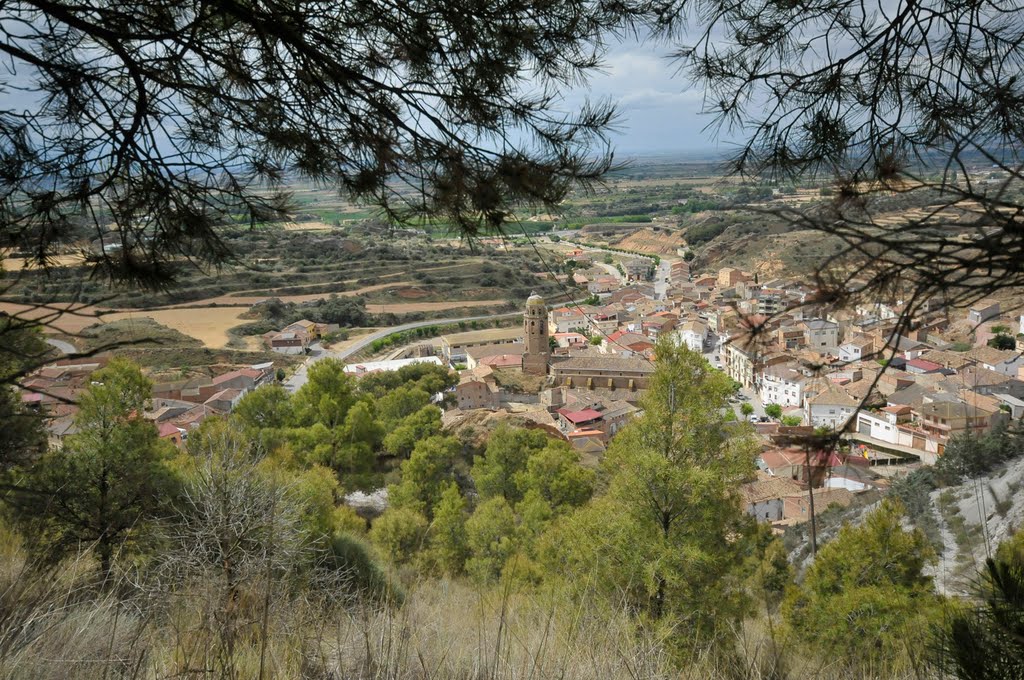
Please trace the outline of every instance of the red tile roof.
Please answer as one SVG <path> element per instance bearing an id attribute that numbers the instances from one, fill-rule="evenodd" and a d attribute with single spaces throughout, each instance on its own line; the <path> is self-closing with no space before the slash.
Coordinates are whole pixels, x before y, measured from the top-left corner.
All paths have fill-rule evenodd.
<path id="1" fill-rule="evenodd" d="M 939 370 L 943 368 L 943 366 L 934 362 L 919 358 L 917 358 L 906 362 L 907 366 L 913 367 L 926 372 L 931 372 Z"/>
<path id="2" fill-rule="evenodd" d="M 566 409 L 560 409 L 559 413 L 568 420 L 574 424 L 592 421 L 601 418 L 601 413 L 593 409 L 589 408 L 573 412 Z"/>
<path id="3" fill-rule="evenodd" d="M 168 422 L 166 422 L 159 425 L 158 429 L 160 438 L 177 435 L 180 435 L 181 433 L 178 427 Z"/>

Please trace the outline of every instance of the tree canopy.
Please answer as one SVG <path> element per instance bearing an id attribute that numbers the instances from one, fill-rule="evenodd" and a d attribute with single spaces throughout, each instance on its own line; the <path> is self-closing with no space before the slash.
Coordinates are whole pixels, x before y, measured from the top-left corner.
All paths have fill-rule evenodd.
<path id="1" fill-rule="evenodd" d="M 752 474 L 754 445 L 747 425 L 726 423 L 723 415 L 733 385 L 723 373 L 712 370 L 701 355 L 662 339 L 657 346 L 657 368 L 641 404 L 644 413 L 621 430 L 611 442 L 602 465 L 607 489 L 549 533 L 543 555 L 553 573 L 563 574 L 569 581 L 589 584 L 629 610 L 659 624 L 681 627 L 680 643 L 697 649 L 719 630 L 723 630 L 743 615 L 744 599 L 736 577 L 743 560 L 744 536 L 752 528 L 734 493 L 735 486 Z"/>
<path id="2" fill-rule="evenodd" d="M 941 602 L 934 592 L 932 579 L 923 572 L 935 558 L 932 548 L 920 529 L 905 531 L 901 525 L 905 512 L 899 502 L 886 500 L 868 515 L 861 526 L 844 525 L 838 536 L 821 549 L 800 585 L 792 589 L 783 607 L 783 614 L 801 643 L 839 658 L 844 663 L 860 668 L 887 669 L 886 675 L 904 670 L 890 665 L 907 657 L 921 660 L 930 641 L 931 626 L 941 618 Z"/>
<path id="3" fill-rule="evenodd" d="M 94 375 L 94 383 L 80 398 L 80 409 L 75 419 L 76 433 L 68 437 L 63 446 L 40 458 L 30 470 L 22 502 L 17 505 L 20 519 L 34 531 L 41 548 L 55 559 L 85 547 L 95 547 L 103 577 L 109 575 L 116 552 L 129 555 L 139 552 L 150 536 L 148 531 L 173 499 L 178 480 L 166 465 L 174 448 L 160 438 L 154 425 L 142 418 L 143 405 L 152 387 L 136 366 L 114 359 L 108 366 Z"/>
<path id="4" fill-rule="evenodd" d="M 298 5 L 230 3 L 199 5 L 167 0 L 83 4 L 26 0 L 6 6 L 0 49 L 8 59 L 2 86 L 9 96 L 0 121 L 0 144 L 4 181 L 0 196 L 1 246 L 20 248 L 45 264 L 68 239 L 92 238 L 103 244 L 91 254 L 99 271 L 115 279 L 154 283 L 174 278 L 170 258 L 178 254 L 213 262 L 229 256 L 216 232 L 223 223 L 256 223 L 285 216 L 291 204 L 283 182 L 300 178 L 333 187 L 353 199 L 376 203 L 391 217 L 443 216 L 466 233 L 501 227 L 518 200 L 554 206 L 571 187 L 598 177 L 609 165 L 610 155 L 599 153 L 612 112 L 602 104 L 567 114 L 558 108 L 558 88 L 578 81 L 598 65 L 605 34 L 622 26 L 632 12 L 620 3 L 566 0 L 551 4 L 316 2 Z"/>

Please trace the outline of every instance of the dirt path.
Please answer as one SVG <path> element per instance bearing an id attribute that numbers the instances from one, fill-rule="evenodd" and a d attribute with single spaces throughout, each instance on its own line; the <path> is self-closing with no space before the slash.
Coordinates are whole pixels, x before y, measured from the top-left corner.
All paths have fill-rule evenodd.
<path id="1" fill-rule="evenodd" d="M 474 307 L 499 306 L 505 304 L 508 300 L 500 299 L 492 299 L 490 300 L 475 300 L 463 301 L 459 300 L 435 302 L 386 303 L 382 304 L 374 303 L 367 303 L 367 311 L 371 313 L 389 313 L 398 314 L 418 312 L 441 311 L 464 307 Z"/>
<path id="2" fill-rule="evenodd" d="M 157 310 L 166 309 L 200 308 L 210 305 L 245 305 L 250 306 L 271 298 L 277 298 L 284 302 L 305 302 L 328 297 L 331 293 L 323 292 L 309 294 L 291 295 L 276 295 L 272 294 L 255 296 L 235 293 L 208 298 L 156 308 Z M 337 292 L 338 297 L 346 297 L 355 296 L 391 287 L 416 285 L 414 282 L 404 281 L 396 281 L 368 286 L 354 290 Z"/>
<path id="3" fill-rule="evenodd" d="M 219 296 L 182 303 L 177 303 L 160 307 L 158 309 L 202 306 L 213 304 L 251 304 L 274 297 L 286 302 L 302 302 L 327 297 L 333 293 L 321 290 L 334 283 L 356 283 L 359 279 L 346 279 L 339 282 L 300 284 L 285 286 L 292 289 L 299 288 L 320 291 L 315 293 L 303 294 L 281 295 L 272 293 L 255 295 L 258 290 L 275 290 L 271 287 L 237 291 Z M 394 286 L 417 286 L 417 281 L 388 281 L 353 290 L 336 292 L 339 297 L 354 296 Z M 462 267 L 465 264 L 450 264 L 416 270 L 424 272 L 433 272 Z M 393 277 L 405 276 L 409 273 L 404 271 L 385 274 L 373 274 L 373 278 L 383 279 Z"/>
<path id="4" fill-rule="evenodd" d="M 248 321 L 241 316 L 251 308 L 247 304 L 212 307 L 184 308 L 166 308 L 110 312 L 90 306 L 72 305 L 63 303 L 44 309 L 13 303 L 0 303 L 0 311 L 27 319 L 40 320 L 45 324 L 44 332 L 76 335 L 90 325 L 122 319 L 152 318 L 156 322 L 195 338 L 210 348 L 223 348 L 229 340 L 228 330 Z M 367 305 L 367 311 L 376 314 L 402 314 L 416 312 L 442 312 L 457 307 L 499 307 L 507 301 L 500 299 L 486 300 L 439 302 L 417 302 Z"/>

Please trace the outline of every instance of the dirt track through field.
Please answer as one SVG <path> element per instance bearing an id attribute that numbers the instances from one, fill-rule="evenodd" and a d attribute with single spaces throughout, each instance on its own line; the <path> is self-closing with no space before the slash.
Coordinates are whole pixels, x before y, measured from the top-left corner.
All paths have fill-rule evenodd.
<path id="1" fill-rule="evenodd" d="M 48 310 L 14 303 L 0 303 L 0 311 L 34 320 L 42 320 L 46 325 L 45 332 L 73 335 L 80 333 L 84 328 L 97 323 L 128 319 L 151 318 L 158 323 L 181 332 L 197 339 L 209 348 L 223 348 L 229 340 L 228 330 L 248 321 L 241 316 L 250 309 L 248 305 L 188 308 L 170 308 L 109 312 L 90 306 L 73 305 L 62 303 L 53 305 Z M 375 314 L 401 314 L 417 312 L 442 312 L 458 307 L 499 307 L 507 301 L 499 299 L 486 300 L 439 302 L 417 302 L 390 304 L 371 304 L 366 307 L 369 312 Z M 320 295 L 311 298 L 324 297 Z"/>
<path id="2" fill-rule="evenodd" d="M 294 295 L 259 295 L 229 294 L 161 307 L 156 309 L 179 309 L 208 306 L 213 304 L 220 305 L 243 305 L 250 306 L 274 297 L 284 302 L 306 302 L 329 297 L 331 293 L 321 291 L 317 293 Z M 351 297 L 388 288 L 416 285 L 414 282 L 404 281 L 406 282 L 397 281 L 362 287 L 355 290 L 337 292 L 338 297 Z"/>

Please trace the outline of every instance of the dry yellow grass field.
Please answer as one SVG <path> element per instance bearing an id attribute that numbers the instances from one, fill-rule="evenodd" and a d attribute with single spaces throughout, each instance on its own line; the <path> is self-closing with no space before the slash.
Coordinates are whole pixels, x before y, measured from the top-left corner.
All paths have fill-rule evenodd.
<path id="1" fill-rule="evenodd" d="M 99 322 L 99 310 L 91 306 L 72 303 L 57 303 L 44 307 L 35 307 L 28 305 L 6 302 L 0 302 L 0 312 L 18 316 L 23 319 L 37 321 L 45 325 L 45 332 L 59 332 L 73 334 L 80 332 L 84 328 Z"/>
<path id="2" fill-rule="evenodd" d="M 327 231 L 333 229 L 333 227 L 321 221 L 304 221 L 302 222 L 288 222 L 284 224 L 284 231 Z"/>
<path id="3" fill-rule="evenodd" d="M 249 304 L 264 298 L 216 298 L 219 302 L 232 301 L 242 304 L 214 307 L 164 308 L 145 310 L 109 312 L 91 306 L 59 303 L 46 308 L 37 308 L 16 303 L 0 302 L 0 311 L 45 323 L 45 332 L 74 335 L 93 324 L 124 319 L 151 318 L 158 323 L 195 338 L 210 348 L 224 348 L 229 340 L 228 330 L 247 322 L 241 315 L 250 309 Z M 418 312 L 440 312 L 456 307 L 494 307 L 504 304 L 504 299 L 450 302 L 417 302 L 367 305 L 368 312 L 399 314 Z M 321 294 L 283 297 L 287 301 L 300 301 L 325 297 Z"/>
<path id="4" fill-rule="evenodd" d="M 106 312 L 90 306 L 59 304 L 43 309 L 12 303 L 0 303 L 0 312 L 22 315 L 26 318 L 46 322 L 46 332 L 60 332 L 73 335 L 94 324 L 122 319 L 139 319 L 148 317 L 159 323 L 197 339 L 210 348 L 223 348 L 229 340 L 228 329 L 246 322 L 240 315 L 248 310 L 249 306 L 234 306 L 230 307 L 165 309 L 113 312 Z"/>
<path id="5" fill-rule="evenodd" d="M 166 309 L 111 313 L 102 315 L 102 321 L 112 321 L 120 319 L 128 319 L 151 318 L 158 323 L 181 332 L 197 339 L 209 348 L 223 348 L 229 340 L 228 330 L 247 321 L 240 316 L 248 310 L 248 306 L 231 307 Z"/>
<path id="6" fill-rule="evenodd" d="M 15 272 L 24 269 L 34 269 L 39 268 L 34 261 L 18 257 L 4 257 L 0 263 L 2 267 L 3 271 Z M 84 257 L 80 255 L 62 255 L 53 257 L 50 262 L 51 266 L 58 267 L 70 266 L 79 264 L 84 261 Z"/>

